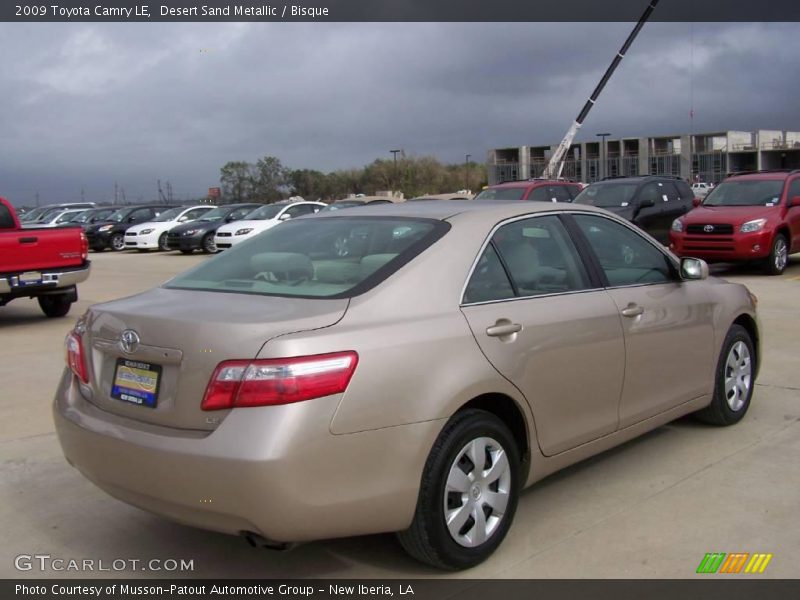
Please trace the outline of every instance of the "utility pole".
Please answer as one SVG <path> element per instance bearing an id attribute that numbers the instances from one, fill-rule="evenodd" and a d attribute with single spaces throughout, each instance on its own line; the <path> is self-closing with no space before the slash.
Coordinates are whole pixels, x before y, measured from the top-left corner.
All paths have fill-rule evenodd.
<path id="1" fill-rule="evenodd" d="M 466 154 L 465 167 L 465 190 L 469 190 L 469 170 L 471 154 Z"/>
<path id="2" fill-rule="evenodd" d="M 597 133 L 596 136 L 601 137 L 600 160 L 600 174 L 598 179 L 602 180 L 606 176 L 607 164 L 607 153 L 606 138 L 610 136 L 610 133 Z"/>
<path id="3" fill-rule="evenodd" d="M 394 164 L 393 183 L 393 188 L 397 188 L 397 154 L 403 150 L 400 149 L 389 150 L 393 155 Z M 393 193 L 397 190 L 393 189 Z"/>
<path id="4" fill-rule="evenodd" d="M 117 205 L 118 201 L 118 184 L 115 180 L 114 187 L 114 200 L 113 204 L 116 205 Z"/>

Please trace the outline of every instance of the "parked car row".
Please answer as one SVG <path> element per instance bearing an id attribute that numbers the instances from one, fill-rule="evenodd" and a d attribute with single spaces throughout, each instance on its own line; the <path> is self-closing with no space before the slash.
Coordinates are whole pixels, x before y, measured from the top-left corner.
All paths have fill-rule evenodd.
<path id="1" fill-rule="evenodd" d="M 800 170 L 783 169 L 733 174 L 716 186 L 698 182 L 691 186 L 683 179 L 672 176 L 611 177 L 591 184 L 581 190 L 578 184 L 559 180 L 533 179 L 529 181 L 501 183 L 484 189 L 475 199 L 504 200 L 541 200 L 555 202 L 569 202 L 603 208 L 628 220 L 671 249 L 678 257 L 696 257 L 711 262 L 730 262 L 747 261 L 759 264 L 770 274 L 779 275 L 786 269 L 789 254 L 800 252 Z"/>

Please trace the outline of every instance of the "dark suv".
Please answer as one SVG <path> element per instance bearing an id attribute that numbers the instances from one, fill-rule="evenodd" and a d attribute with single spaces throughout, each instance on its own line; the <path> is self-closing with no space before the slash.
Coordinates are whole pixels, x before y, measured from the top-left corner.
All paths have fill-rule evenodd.
<path id="1" fill-rule="evenodd" d="M 693 208 L 694 195 L 687 181 L 677 177 L 653 175 L 649 176 L 608 178 L 589 185 L 575 198 L 574 203 L 602 207 L 630 221 L 648 233 L 664 245 L 669 244 L 669 232 L 673 221 Z"/>
<path id="2" fill-rule="evenodd" d="M 91 249 L 97 251 L 102 251 L 110 247 L 113 251 L 120 251 L 125 249 L 124 233 L 131 226 L 151 220 L 170 207 L 166 205 L 150 205 L 146 206 L 129 206 L 121 207 L 104 221 L 95 223 L 84 229 Z"/>
<path id="3" fill-rule="evenodd" d="M 490 186 L 483 190 L 476 196 L 474 200 L 522 200 L 552 202 L 572 202 L 582 189 L 581 184 L 564 180 L 530 179 L 531 180 L 507 182 Z"/>

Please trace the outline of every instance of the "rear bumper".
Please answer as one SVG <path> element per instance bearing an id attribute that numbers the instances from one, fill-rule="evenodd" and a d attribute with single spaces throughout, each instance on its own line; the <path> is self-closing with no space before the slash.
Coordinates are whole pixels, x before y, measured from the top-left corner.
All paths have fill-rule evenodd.
<path id="1" fill-rule="evenodd" d="M 73 269 L 41 270 L 42 276 L 42 284 L 19 285 L 19 277 L 21 273 L 4 274 L 0 276 L 0 295 L 15 297 L 31 297 L 59 291 L 65 291 L 86 280 L 89 276 L 92 264 L 87 260 L 79 267 Z"/>
<path id="2" fill-rule="evenodd" d="M 184 524 L 234 534 L 249 530 L 279 543 L 402 530 L 410 525 L 416 504 L 421 474 L 429 451 L 444 422 L 435 421 L 345 435 L 333 435 L 328 428 L 341 396 L 334 396 L 285 406 L 233 409 L 213 432 L 179 430 L 136 422 L 103 411 L 85 399 L 71 373 L 65 372 L 55 397 L 54 416 L 57 433 L 67 460 L 101 489 L 123 501 Z"/>
<path id="3" fill-rule="evenodd" d="M 670 249 L 677 255 L 682 257 L 689 256 L 710 261 L 732 261 L 761 259 L 767 257 L 771 251 L 772 231 L 763 231 L 743 234 L 738 232 L 731 235 L 704 235 L 680 233 L 670 231 Z"/>

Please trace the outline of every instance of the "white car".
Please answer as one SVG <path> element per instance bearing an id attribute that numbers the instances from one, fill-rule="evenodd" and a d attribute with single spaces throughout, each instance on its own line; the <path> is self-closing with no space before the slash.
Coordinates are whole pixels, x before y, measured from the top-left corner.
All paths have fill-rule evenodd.
<path id="1" fill-rule="evenodd" d="M 214 238 L 217 249 L 222 250 L 229 248 L 261 232 L 271 228 L 283 221 L 301 216 L 315 213 L 328 205 L 320 202 L 303 201 L 299 202 L 281 202 L 265 205 L 248 214 L 244 219 L 222 226 L 218 229 Z"/>
<path id="2" fill-rule="evenodd" d="M 36 221 L 21 224 L 23 229 L 36 228 L 51 228 L 56 227 L 72 219 L 79 213 L 83 212 L 88 209 L 82 208 L 75 209 L 66 209 L 48 213 L 44 219 Z"/>
<path id="3" fill-rule="evenodd" d="M 697 182 L 692 184 L 692 190 L 695 196 L 695 197 L 704 198 L 713 188 L 713 183 Z"/>
<path id="4" fill-rule="evenodd" d="M 156 219 L 128 228 L 125 233 L 125 248 L 143 251 L 154 249 L 169 250 L 167 243 L 167 232 L 176 225 L 195 220 L 217 207 L 213 205 L 197 205 L 188 207 L 180 206 L 162 212 Z"/>

